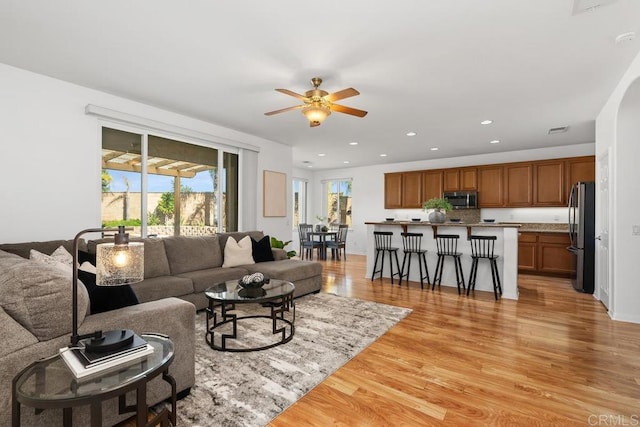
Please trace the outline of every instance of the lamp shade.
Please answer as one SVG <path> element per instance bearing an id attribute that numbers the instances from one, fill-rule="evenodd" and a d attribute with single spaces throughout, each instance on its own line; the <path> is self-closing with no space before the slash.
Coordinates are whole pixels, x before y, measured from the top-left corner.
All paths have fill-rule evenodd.
<path id="1" fill-rule="evenodd" d="M 117 286 L 139 282 L 144 279 L 144 244 L 140 242 L 131 242 L 126 244 L 103 243 L 97 246 L 96 255 L 96 285 L 103 286 Z"/>
<path id="2" fill-rule="evenodd" d="M 305 116 L 311 123 L 320 124 L 331 114 L 331 110 L 326 106 L 322 105 L 318 103 L 315 103 L 303 108 L 302 112 Z"/>

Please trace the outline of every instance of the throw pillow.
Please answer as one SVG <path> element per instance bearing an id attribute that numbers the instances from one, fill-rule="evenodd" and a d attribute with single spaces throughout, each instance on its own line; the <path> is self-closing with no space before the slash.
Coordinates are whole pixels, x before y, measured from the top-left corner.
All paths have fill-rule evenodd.
<path id="1" fill-rule="evenodd" d="M 78 279 L 84 284 L 89 294 L 90 310 L 91 314 L 99 313 L 113 310 L 133 305 L 137 305 L 139 302 L 130 285 L 116 286 L 100 286 L 96 285 L 96 275 L 92 273 L 82 270 L 78 270 Z"/>
<path id="2" fill-rule="evenodd" d="M 270 261 L 274 261 L 274 258 L 270 243 L 270 237 L 267 235 L 258 241 L 254 240 L 256 239 L 251 238 L 252 244 L 252 256 L 255 263 L 265 262 Z"/>
<path id="3" fill-rule="evenodd" d="M 33 249 L 30 250 L 30 259 L 56 268 L 70 275 L 71 277 L 72 271 L 73 258 L 62 245 L 51 254 L 50 256 Z"/>
<path id="4" fill-rule="evenodd" d="M 223 268 L 233 267 L 242 265 L 255 264 L 255 262 L 252 256 L 252 245 L 250 236 L 246 236 L 237 242 L 232 236 L 228 238 L 225 246 Z"/>

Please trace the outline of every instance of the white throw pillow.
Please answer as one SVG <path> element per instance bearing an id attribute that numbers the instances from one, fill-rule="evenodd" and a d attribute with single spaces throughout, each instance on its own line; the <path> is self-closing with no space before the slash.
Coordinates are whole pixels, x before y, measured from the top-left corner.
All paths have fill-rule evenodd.
<path id="1" fill-rule="evenodd" d="M 225 246 L 223 268 L 232 267 L 243 265 L 251 264 L 255 263 L 252 257 L 252 244 L 250 236 L 246 236 L 238 242 L 232 237 L 228 238 Z"/>

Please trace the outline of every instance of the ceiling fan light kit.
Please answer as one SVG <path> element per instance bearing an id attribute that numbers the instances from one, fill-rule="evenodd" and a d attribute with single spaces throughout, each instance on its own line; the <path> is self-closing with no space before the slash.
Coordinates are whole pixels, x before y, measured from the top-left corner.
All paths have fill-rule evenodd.
<path id="1" fill-rule="evenodd" d="M 267 116 L 294 110 L 301 109 L 303 114 L 309 121 L 311 127 L 318 126 L 334 111 L 359 117 L 363 117 L 368 113 L 365 111 L 333 103 L 335 101 L 354 96 L 359 95 L 358 91 L 352 88 L 348 88 L 330 94 L 324 90 L 318 89 L 323 80 L 319 77 L 315 77 L 310 80 L 315 89 L 307 91 L 302 95 L 287 89 L 274 89 L 277 91 L 296 98 L 304 102 L 304 104 L 273 111 L 265 113 Z"/>

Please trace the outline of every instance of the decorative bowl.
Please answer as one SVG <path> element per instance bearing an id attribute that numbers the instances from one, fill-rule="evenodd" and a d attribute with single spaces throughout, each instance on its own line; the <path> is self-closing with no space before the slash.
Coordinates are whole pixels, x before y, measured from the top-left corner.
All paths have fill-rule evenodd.
<path id="1" fill-rule="evenodd" d="M 461 221 L 461 219 L 459 218 L 450 218 L 449 221 L 453 223 L 460 223 Z"/>
<path id="2" fill-rule="evenodd" d="M 483 222 L 488 223 L 494 223 L 495 221 L 495 219 L 483 219 Z"/>
<path id="3" fill-rule="evenodd" d="M 394 218 L 385 218 L 385 221 L 389 222 L 394 221 Z"/>
<path id="4" fill-rule="evenodd" d="M 239 286 L 245 289 L 257 289 L 263 287 L 265 283 L 265 281 L 244 283 L 243 284 L 242 279 L 241 278 L 238 282 Z"/>
<path id="5" fill-rule="evenodd" d="M 411 220 L 414 222 L 421 222 L 421 218 L 412 218 Z"/>

